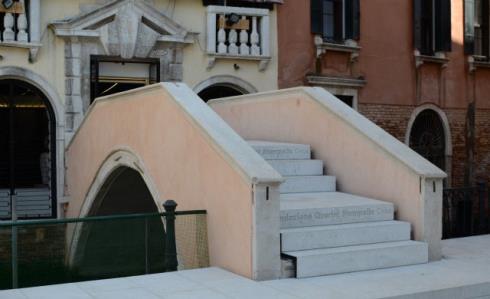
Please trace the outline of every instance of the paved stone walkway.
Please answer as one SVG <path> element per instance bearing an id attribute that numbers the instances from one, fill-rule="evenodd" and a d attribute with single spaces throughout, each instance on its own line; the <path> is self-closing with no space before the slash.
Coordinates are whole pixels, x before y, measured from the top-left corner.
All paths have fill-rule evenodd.
<path id="1" fill-rule="evenodd" d="M 460 298 L 490 298 L 490 235 L 485 236 L 448 240 L 443 242 L 443 250 L 445 257 L 442 261 L 421 265 L 320 277 L 301 279 L 290 279 L 262 282 L 255 282 L 218 268 L 213 268 L 104 280 L 4 291 L 0 291 L 0 299 L 34 298 L 38 299 L 47 298 L 51 299 L 66 298 L 102 298 L 106 299 L 117 298 L 179 299 L 188 298 L 204 299 L 239 298 L 285 298 L 312 298 L 439 298 L 443 299 Z"/>

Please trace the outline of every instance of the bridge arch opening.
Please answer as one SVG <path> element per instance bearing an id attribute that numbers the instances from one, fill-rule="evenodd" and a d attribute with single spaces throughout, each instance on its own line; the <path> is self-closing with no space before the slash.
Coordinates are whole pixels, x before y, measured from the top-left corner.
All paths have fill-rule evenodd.
<path id="1" fill-rule="evenodd" d="M 90 222 L 85 222 L 79 229 L 72 266 L 77 275 L 84 279 L 100 279 L 104 278 L 162 272 L 164 270 L 165 234 L 164 226 L 161 217 L 154 217 L 119 219 Z M 140 172 L 124 165 L 115 169 L 107 178 L 99 190 L 91 206 L 87 216 L 106 216 L 127 214 L 156 213 L 160 212 Z"/>
<path id="2" fill-rule="evenodd" d="M 150 213 L 159 212 L 152 195 L 140 173 L 134 169 L 122 166 L 113 171 L 109 176 L 100 189 L 89 211 L 88 216 L 103 216 L 119 214 Z"/>

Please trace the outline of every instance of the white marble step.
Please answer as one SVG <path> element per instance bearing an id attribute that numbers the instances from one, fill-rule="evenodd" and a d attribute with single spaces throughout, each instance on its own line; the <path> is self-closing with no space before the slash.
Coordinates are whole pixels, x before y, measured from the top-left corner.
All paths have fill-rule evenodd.
<path id="1" fill-rule="evenodd" d="M 306 250 L 300 251 L 282 252 L 286 255 L 292 257 L 296 260 L 296 276 L 300 278 L 343 273 L 386 268 L 409 265 L 427 263 L 428 261 L 428 247 L 426 243 L 413 241 L 402 241 L 396 242 L 383 243 L 364 245 L 322 249 Z"/>
<path id="2" fill-rule="evenodd" d="M 339 247 L 348 246 L 389 242 L 410 240 L 410 224 L 406 222 L 396 221 L 380 221 L 376 222 L 357 223 L 334 225 L 281 229 L 281 251 L 292 251 Z"/>
<path id="3" fill-rule="evenodd" d="M 309 145 L 289 143 L 283 143 L 263 141 L 258 141 L 252 140 L 248 141 L 249 145 L 257 151 L 263 158 L 267 160 L 288 159 L 301 159 L 303 160 L 311 158 L 311 150 Z"/>
<path id="4" fill-rule="evenodd" d="M 285 181 L 280 185 L 280 193 L 296 193 L 319 192 L 332 192 L 336 191 L 336 180 L 335 176 L 291 176 L 289 177 L 284 177 Z"/>
<path id="5" fill-rule="evenodd" d="M 276 170 L 283 176 L 316 176 L 323 175 L 323 160 L 268 160 L 267 162 Z"/>
<path id="6" fill-rule="evenodd" d="M 393 220 L 394 214 L 394 208 L 393 204 L 364 197 L 338 192 L 314 192 L 312 193 L 299 193 L 281 194 L 280 210 L 280 216 L 281 228 L 287 228 L 313 226 L 329 225 Z"/>

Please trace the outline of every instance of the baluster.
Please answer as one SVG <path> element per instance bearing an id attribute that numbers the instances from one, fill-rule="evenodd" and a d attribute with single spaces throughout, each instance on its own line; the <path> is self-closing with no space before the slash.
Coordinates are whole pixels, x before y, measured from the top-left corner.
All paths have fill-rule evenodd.
<path id="1" fill-rule="evenodd" d="M 219 28 L 218 33 L 218 53 L 221 54 L 226 54 L 228 51 L 226 44 L 225 45 L 226 39 L 226 33 L 224 28 L 225 24 L 224 20 L 224 16 L 220 16 Z"/>
<path id="2" fill-rule="evenodd" d="M 252 29 L 251 38 L 251 54 L 254 56 L 260 56 L 261 53 L 260 53 L 259 38 L 259 34 L 257 30 L 257 17 L 253 16 L 255 17 L 252 17 Z"/>
<path id="3" fill-rule="evenodd" d="M 237 32 L 235 29 L 231 29 L 229 33 L 229 51 L 228 49 L 229 54 L 234 55 L 238 55 L 238 45 L 237 47 L 238 36 Z"/>
<path id="4" fill-rule="evenodd" d="M 21 13 L 23 14 L 19 14 L 17 21 L 18 32 L 17 35 L 17 41 L 22 42 L 28 42 L 28 38 L 27 27 L 28 23 L 25 13 Z"/>
<path id="5" fill-rule="evenodd" d="M 14 22 L 14 17 L 12 13 L 6 13 L 4 16 L 4 29 L 5 27 L 3 34 L 3 41 L 7 42 L 8 41 L 14 41 L 15 39 L 15 34 L 13 30 Z"/>
<path id="6" fill-rule="evenodd" d="M 248 45 L 249 38 L 249 34 L 246 29 L 241 29 L 240 34 L 240 54 L 243 55 L 250 55 L 250 48 Z M 242 20 L 244 21 L 246 20 L 246 16 L 242 16 Z M 244 23 L 246 22 L 241 22 Z"/>

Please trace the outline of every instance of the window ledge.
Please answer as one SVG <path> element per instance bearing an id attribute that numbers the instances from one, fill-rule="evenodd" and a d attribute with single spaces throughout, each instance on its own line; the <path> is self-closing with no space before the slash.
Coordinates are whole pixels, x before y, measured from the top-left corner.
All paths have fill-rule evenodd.
<path id="1" fill-rule="evenodd" d="M 326 42 L 324 40 L 320 35 L 316 35 L 314 39 L 317 52 L 317 57 L 324 55 L 328 51 L 332 51 L 350 53 L 351 55 L 351 61 L 357 60 L 361 47 L 359 47 L 356 41 L 352 40 L 347 40 L 342 44 Z"/>
<path id="2" fill-rule="evenodd" d="M 207 70 L 211 69 L 215 66 L 216 62 L 217 59 L 232 60 L 259 61 L 259 71 L 264 71 L 267 69 L 268 65 L 271 60 L 271 56 L 262 56 L 244 55 L 240 55 L 220 54 L 208 53 L 208 63 Z"/>
<path id="3" fill-rule="evenodd" d="M 10 42 L 0 41 L 0 46 L 11 47 L 22 48 L 29 49 L 29 60 L 32 62 L 36 60 L 39 48 L 43 45 L 39 43 L 28 42 L 8 41 Z"/>
<path id="4" fill-rule="evenodd" d="M 433 56 L 427 55 L 423 55 L 417 50 L 415 50 L 414 54 L 415 58 L 415 62 L 416 68 L 420 68 L 423 64 L 428 63 L 440 64 L 441 68 L 446 68 L 449 61 L 449 60 L 443 52 L 438 52 L 434 55 Z"/>
<path id="5" fill-rule="evenodd" d="M 316 75 L 307 75 L 307 81 L 309 85 L 320 86 L 339 87 L 360 88 L 364 87 L 367 83 L 365 79 L 348 78 L 328 76 Z"/>
<path id="6" fill-rule="evenodd" d="M 472 56 L 468 56 L 469 69 L 470 73 L 476 72 L 475 71 L 479 68 L 490 68 L 490 62 L 487 57 L 483 56 L 473 55 Z"/>

